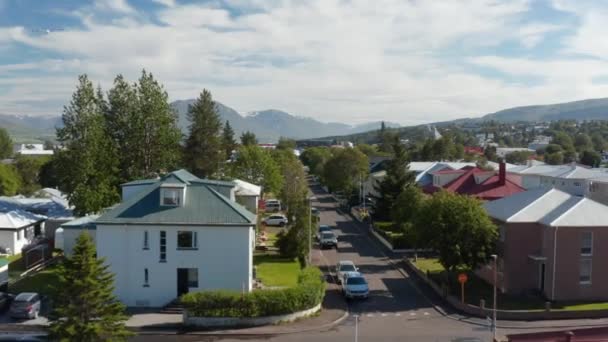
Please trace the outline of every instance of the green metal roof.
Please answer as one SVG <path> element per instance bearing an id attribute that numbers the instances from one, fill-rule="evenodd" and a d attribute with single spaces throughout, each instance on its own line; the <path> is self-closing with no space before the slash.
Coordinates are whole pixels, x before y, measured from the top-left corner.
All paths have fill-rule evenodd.
<path id="1" fill-rule="evenodd" d="M 147 187 L 116 207 L 103 214 L 96 223 L 137 224 L 190 224 L 203 225 L 207 224 L 232 225 L 248 225 L 255 224 L 255 215 L 237 203 L 224 196 L 216 186 L 227 187 L 233 183 L 227 182 L 202 180 L 182 170 L 171 173 Z M 186 197 L 183 205 L 176 207 L 160 205 L 160 189 L 162 184 L 174 184 L 178 182 L 186 183 Z"/>

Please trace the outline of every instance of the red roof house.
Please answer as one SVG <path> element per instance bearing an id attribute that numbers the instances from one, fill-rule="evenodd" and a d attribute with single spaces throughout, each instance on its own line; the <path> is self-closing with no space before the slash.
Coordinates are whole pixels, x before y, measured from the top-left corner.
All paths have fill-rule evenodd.
<path id="1" fill-rule="evenodd" d="M 431 194 L 442 189 L 452 192 L 473 196 L 483 200 L 491 201 L 525 191 L 521 184 L 521 179 L 519 176 L 506 173 L 506 167 L 504 163 L 500 163 L 499 172 L 484 170 L 478 167 L 466 167 L 459 170 L 439 171 L 433 173 L 433 183 L 423 188 L 424 193 Z"/>

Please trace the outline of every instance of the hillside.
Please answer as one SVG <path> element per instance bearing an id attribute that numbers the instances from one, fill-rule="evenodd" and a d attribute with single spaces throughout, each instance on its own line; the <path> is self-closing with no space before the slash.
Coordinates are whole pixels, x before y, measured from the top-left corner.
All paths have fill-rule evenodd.
<path id="1" fill-rule="evenodd" d="M 544 105 L 538 105 L 510 108 L 486 115 L 480 118 L 485 121 L 494 120 L 503 122 L 522 121 L 547 121 L 571 119 L 580 120 L 604 120 L 608 119 L 608 98 L 602 98 L 598 99 L 592 99 L 563 103 Z"/>

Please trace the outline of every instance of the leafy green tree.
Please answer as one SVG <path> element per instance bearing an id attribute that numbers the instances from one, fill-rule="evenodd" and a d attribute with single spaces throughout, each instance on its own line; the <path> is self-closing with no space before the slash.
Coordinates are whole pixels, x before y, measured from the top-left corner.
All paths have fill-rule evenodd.
<path id="1" fill-rule="evenodd" d="M 559 132 L 556 132 L 552 140 L 552 144 L 555 144 L 559 145 L 565 150 L 570 149 L 568 148 L 573 148 L 574 146 L 572 139 L 567 133 L 562 131 L 557 131 Z"/>
<path id="2" fill-rule="evenodd" d="M 376 146 L 374 146 L 367 144 L 358 144 L 354 147 L 357 149 L 367 156 L 369 157 L 378 155 L 380 154 Z"/>
<path id="3" fill-rule="evenodd" d="M 545 153 L 544 158 L 544 162 L 551 165 L 559 165 L 564 163 L 564 157 L 562 152 L 556 152 L 554 153 Z"/>
<path id="4" fill-rule="evenodd" d="M 221 133 L 222 124 L 218 113 L 216 112 L 214 103 L 210 92 L 204 89 L 198 99 L 189 107 L 188 116 L 190 123 L 189 133 L 184 151 L 184 161 L 188 168 L 197 176 L 203 178 L 211 178 L 218 177 L 224 158 Z"/>
<path id="5" fill-rule="evenodd" d="M 550 154 L 563 152 L 563 150 L 561 146 L 557 144 L 549 144 L 545 149 L 545 153 Z"/>
<path id="6" fill-rule="evenodd" d="M 318 176 L 322 178 L 325 164 L 332 156 L 330 149 L 326 147 L 311 147 L 304 150 L 300 157 L 304 165 L 308 166 L 311 173 Z"/>
<path id="7" fill-rule="evenodd" d="M 574 147 L 570 146 L 563 152 L 563 162 L 566 163 L 572 163 L 577 161 L 577 152 Z"/>
<path id="8" fill-rule="evenodd" d="M 528 160 L 529 158 L 532 154 L 532 152 L 526 151 L 515 151 L 506 155 L 505 158 L 507 163 L 518 164 L 525 164 Z"/>
<path id="9" fill-rule="evenodd" d="M 593 143 L 591 139 L 587 134 L 583 133 L 578 133 L 575 138 L 574 145 L 577 151 L 581 152 L 587 150 L 592 150 L 594 146 L 593 147 Z"/>
<path id="10" fill-rule="evenodd" d="M 134 161 L 132 178 L 150 177 L 161 171 L 166 171 L 175 168 L 181 159 L 181 146 L 182 134 L 178 126 L 178 118 L 168 102 L 168 95 L 161 84 L 155 80 L 152 74 L 143 70 L 136 88 L 137 96 L 137 108 L 138 112 L 135 128 L 131 133 L 133 138 L 131 146 L 137 154 Z"/>
<path id="11" fill-rule="evenodd" d="M 339 149 L 326 163 L 324 167 L 323 178 L 327 186 L 334 191 L 341 191 L 347 195 L 351 195 L 358 187 L 359 182 L 365 180 L 369 170 L 369 161 L 366 155 L 357 149 L 351 148 Z"/>
<path id="12" fill-rule="evenodd" d="M 416 220 L 416 216 L 423 204 L 424 200 L 424 196 L 420 188 L 415 184 L 411 184 L 406 186 L 404 190 L 399 194 L 391 210 L 392 221 L 397 224 L 412 223 Z"/>
<path id="13" fill-rule="evenodd" d="M 606 142 L 601 133 L 597 132 L 591 136 L 594 150 L 600 152 L 604 151 L 606 148 Z"/>
<path id="14" fill-rule="evenodd" d="M 42 188 L 43 187 L 56 188 L 60 186 L 60 180 L 58 172 L 59 168 L 57 159 L 54 155 L 46 161 L 41 167 L 38 174 L 38 181 Z"/>
<path id="15" fill-rule="evenodd" d="M 416 220 L 415 228 L 420 239 L 423 244 L 435 250 L 439 255 L 439 261 L 449 273 L 459 268 L 474 270 L 488 261 L 494 252 L 498 234 L 496 227 L 479 201 L 471 197 L 452 193 L 445 191 L 440 191 L 424 201 Z"/>
<path id="16" fill-rule="evenodd" d="M 46 141 L 45 139 L 43 146 L 45 150 L 54 150 L 55 146 L 55 143 L 54 145 L 53 141 L 47 139 Z"/>
<path id="17" fill-rule="evenodd" d="M 13 154 L 13 142 L 8 132 L 5 128 L 1 127 L 0 128 L 0 159 L 5 159 L 11 157 Z"/>
<path id="18" fill-rule="evenodd" d="M 69 105 L 65 107 L 62 115 L 63 127 L 57 129 L 57 139 L 64 148 L 57 151 L 58 176 L 61 190 L 67 193 L 68 199 L 73 206 L 75 214 L 80 216 L 90 213 L 96 213 L 118 201 L 119 197 L 116 187 L 117 162 L 116 155 L 112 142 L 106 137 L 104 118 L 101 104 L 103 99 L 99 99 L 92 84 L 86 75 L 80 75 L 79 83 Z"/>
<path id="19" fill-rule="evenodd" d="M 253 132 L 247 131 L 242 133 L 240 138 L 241 142 L 241 145 L 247 146 L 252 145 L 257 145 L 258 143 L 256 136 Z"/>
<path id="20" fill-rule="evenodd" d="M 223 148 L 225 155 L 225 160 L 229 160 L 232 156 L 233 151 L 237 149 L 237 143 L 235 139 L 235 134 L 228 120 L 227 120 L 224 125 L 222 133 L 222 142 Z"/>
<path id="21" fill-rule="evenodd" d="M 271 157 L 270 152 L 260 147 L 253 145 L 248 146 L 242 146 L 238 149 L 237 158 L 231 165 L 230 173 L 232 177 L 246 181 L 257 185 L 261 185 L 265 193 L 266 192 L 276 193 L 281 189 L 283 182 L 280 168 L 276 161 Z"/>
<path id="22" fill-rule="evenodd" d="M 16 195 L 21 187 L 21 180 L 18 173 L 12 165 L 0 164 L 0 195 L 5 196 L 12 196 Z"/>
<path id="23" fill-rule="evenodd" d="M 28 196 L 40 189 L 39 176 L 42 166 L 50 160 L 50 158 L 25 156 L 19 155 L 15 161 L 15 167 L 20 176 L 22 182 L 21 184 L 20 193 Z"/>
<path id="24" fill-rule="evenodd" d="M 276 147 L 278 149 L 283 149 L 293 151 L 296 147 L 296 142 L 295 140 L 283 137 L 280 137 L 278 143 Z"/>
<path id="25" fill-rule="evenodd" d="M 498 157 L 496 153 L 496 147 L 494 146 L 486 146 L 484 150 L 484 154 L 485 158 L 489 161 L 497 161 L 498 159 Z"/>
<path id="26" fill-rule="evenodd" d="M 277 245 L 281 256 L 290 259 L 297 258 L 301 267 L 305 267 L 308 254 L 309 239 L 310 239 L 312 232 L 309 231 L 310 228 L 309 223 L 309 210 L 307 205 L 300 205 L 291 210 L 290 220 L 296 219 L 291 223 L 291 227 L 285 232 L 283 231 L 277 235 Z"/>
<path id="27" fill-rule="evenodd" d="M 62 341 L 125 341 L 133 334 L 126 328 L 125 323 L 128 318 L 125 314 L 125 308 L 113 294 L 114 286 L 114 275 L 110 272 L 102 259 L 97 259 L 95 246 L 89 234 L 85 232 L 78 237 L 72 256 L 65 259 L 58 269 L 59 281 L 55 288 L 54 309 L 50 317 L 50 333 L 53 340 Z"/>
<path id="28" fill-rule="evenodd" d="M 599 167 L 601 163 L 602 159 L 600 153 L 599 153 L 595 151 L 588 150 L 584 150 L 581 154 L 580 162 L 585 165 L 593 167 Z"/>
<path id="29" fill-rule="evenodd" d="M 415 184 L 415 174 L 409 170 L 409 160 L 404 147 L 399 142 L 395 141 L 393 145 L 393 152 L 394 158 L 387 162 L 386 176 L 375 186 L 375 190 L 379 195 L 374 197 L 373 210 L 374 217 L 378 220 L 389 220 L 392 215 L 392 210 L 397 198 L 407 187 Z"/>
<path id="30" fill-rule="evenodd" d="M 292 217 L 295 213 L 290 212 L 305 204 L 308 191 L 308 186 L 302 163 L 296 158 L 293 152 L 284 150 L 274 150 L 273 155 L 275 160 L 278 164 L 280 168 L 283 180 L 283 185 L 279 193 L 279 197 L 288 209 L 288 216 Z"/>

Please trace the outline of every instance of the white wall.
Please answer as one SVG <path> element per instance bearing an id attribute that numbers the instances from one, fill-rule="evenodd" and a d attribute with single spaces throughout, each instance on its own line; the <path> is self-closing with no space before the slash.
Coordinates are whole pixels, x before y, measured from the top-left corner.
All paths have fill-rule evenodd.
<path id="1" fill-rule="evenodd" d="M 21 253 L 21 249 L 32 241 L 34 237 L 34 233 L 35 227 L 31 226 L 26 228 L 18 230 L 0 230 L 0 245 L 4 247 L 10 248 L 12 254 L 17 254 Z M 41 223 L 41 232 L 44 236 L 44 223 Z M 28 236 L 30 237 L 28 240 Z"/>
<path id="2" fill-rule="evenodd" d="M 97 228 L 97 245 L 98 257 L 104 257 L 115 275 L 115 292 L 119 299 L 128 306 L 146 306 L 160 307 L 166 305 L 177 297 L 177 268 L 198 268 L 199 284 L 198 290 L 223 289 L 241 291 L 250 291 L 252 287 L 252 260 L 254 233 L 252 227 L 243 226 L 235 227 L 210 227 L 128 226 L 106 225 L 99 224 Z M 177 230 L 197 231 L 198 250 L 177 250 Z M 167 231 L 166 262 L 160 263 L 160 230 Z M 143 250 L 143 238 L 145 229 L 149 232 L 149 250 Z M 147 267 L 149 274 L 149 287 L 144 287 L 144 271 Z"/>
<path id="3" fill-rule="evenodd" d="M 96 238 L 96 231 L 93 229 L 72 229 L 63 227 L 63 251 L 66 256 L 71 256 L 77 239 L 82 232 L 87 232 L 91 237 L 95 244 Z"/>
<path id="4" fill-rule="evenodd" d="M 7 248 L 10 248 L 12 254 L 16 253 L 15 252 L 15 248 L 16 242 L 17 232 L 12 230 L 0 230 L 0 246 Z M 20 248 L 19 251 L 20 253 Z"/>

